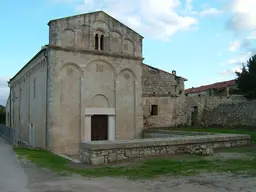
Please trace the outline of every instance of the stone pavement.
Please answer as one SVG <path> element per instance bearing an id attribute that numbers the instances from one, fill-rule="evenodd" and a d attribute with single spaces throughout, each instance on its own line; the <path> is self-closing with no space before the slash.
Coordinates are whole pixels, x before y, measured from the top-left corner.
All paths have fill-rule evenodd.
<path id="1" fill-rule="evenodd" d="M 11 145 L 4 140 L 4 139 L 0 137 L 0 191 L 3 192 L 30 192 L 30 191 L 27 187 L 27 176 L 24 171 L 23 169 L 17 160 L 15 152 L 13 150 Z"/>

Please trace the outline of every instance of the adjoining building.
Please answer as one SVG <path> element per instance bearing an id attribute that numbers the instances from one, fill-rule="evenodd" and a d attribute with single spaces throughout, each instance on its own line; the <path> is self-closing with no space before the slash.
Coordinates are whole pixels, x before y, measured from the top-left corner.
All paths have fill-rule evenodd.
<path id="1" fill-rule="evenodd" d="M 236 93 L 238 89 L 237 90 L 236 81 L 234 80 L 230 80 L 228 81 L 218 82 L 213 84 L 205 85 L 198 87 L 193 87 L 185 90 L 186 97 L 187 96 L 196 96 L 194 95 L 201 96 L 229 96 Z"/>

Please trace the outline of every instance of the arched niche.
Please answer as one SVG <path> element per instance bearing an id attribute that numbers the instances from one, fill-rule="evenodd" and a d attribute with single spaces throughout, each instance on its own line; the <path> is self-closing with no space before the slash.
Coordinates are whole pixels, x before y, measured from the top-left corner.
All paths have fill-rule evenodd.
<path id="1" fill-rule="evenodd" d="M 129 39 L 124 39 L 123 44 L 123 53 L 127 55 L 134 55 L 135 49 L 134 43 Z"/>
<path id="2" fill-rule="evenodd" d="M 88 49 L 90 46 L 91 41 L 90 26 L 88 25 L 81 25 L 77 31 L 76 34 L 77 32 L 76 42 L 77 46 L 83 48 Z"/>
<path id="3" fill-rule="evenodd" d="M 60 37 L 61 45 L 61 46 L 66 47 L 73 47 L 75 43 L 75 32 L 71 29 L 65 29 L 62 33 Z"/>
<path id="4" fill-rule="evenodd" d="M 92 99 L 92 106 L 95 108 L 109 108 L 109 103 L 108 99 L 105 95 L 99 94 L 95 95 Z"/>
<path id="5" fill-rule="evenodd" d="M 114 31 L 112 32 L 111 33 L 110 42 L 111 52 L 117 53 L 121 52 L 122 48 L 122 37 L 121 33 L 117 32 L 119 31 Z"/>
<path id="6" fill-rule="evenodd" d="M 91 99 L 96 95 L 100 93 L 101 94 L 108 98 L 109 106 L 110 107 L 114 107 L 114 98 L 115 78 L 116 74 L 115 69 L 112 65 L 112 64 L 104 60 L 94 60 L 88 64 L 86 65 L 84 75 L 84 87 L 83 89 L 85 90 L 83 94 L 85 95 L 84 100 L 85 98 L 86 107 L 93 107 L 90 105 L 93 105 Z"/>

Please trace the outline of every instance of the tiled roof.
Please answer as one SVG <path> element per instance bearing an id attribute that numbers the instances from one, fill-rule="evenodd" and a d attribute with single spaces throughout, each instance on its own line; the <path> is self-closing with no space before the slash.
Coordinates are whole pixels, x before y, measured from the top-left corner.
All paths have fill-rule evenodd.
<path id="1" fill-rule="evenodd" d="M 237 83 L 236 82 L 235 80 L 229 80 L 231 81 L 218 82 L 213 84 L 207 85 L 202 86 L 194 88 L 193 87 L 185 90 L 185 93 L 196 93 L 205 91 L 211 89 L 219 89 L 224 88 L 229 86 L 233 86 Z"/>

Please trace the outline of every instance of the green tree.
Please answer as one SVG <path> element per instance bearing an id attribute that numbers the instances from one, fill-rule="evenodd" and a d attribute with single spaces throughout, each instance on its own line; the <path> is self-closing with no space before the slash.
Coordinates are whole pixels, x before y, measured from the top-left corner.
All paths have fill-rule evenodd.
<path id="1" fill-rule="evenodd" d="M 237 77 L 236 82 L 240 93 L 248 99 L 256 99 L 256 54 L 253 56 L 248 60 L 246 65 L 244 64 L 243 64 L 241 72 L 236 72 Z"/>
<path id="2" fill-rule="evenodd" d="M 4 109 L 5 108 L 0 108 L 0 124 L 5 124 L 6 113 Z"/>

